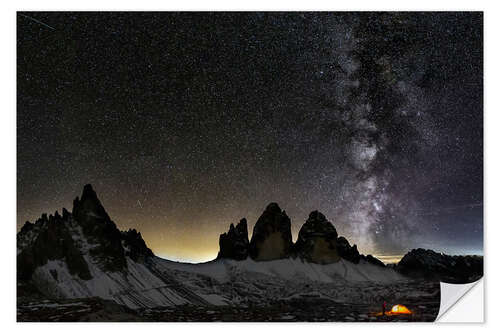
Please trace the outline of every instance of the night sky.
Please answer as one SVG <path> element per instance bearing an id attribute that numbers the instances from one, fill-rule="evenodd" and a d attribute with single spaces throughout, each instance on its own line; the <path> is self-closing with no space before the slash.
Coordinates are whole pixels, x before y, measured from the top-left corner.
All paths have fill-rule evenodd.
<path id="1" fill-rule="evenodd" d="M 228 230 L 229 224 L 246 216 L 250 231 L 267 204 L 275 201 L 291 216 L 293 239 L 312 210 L 321 210 L 337 229 L 363 252 L 376 254 L 387 260 L 417 246 L 455 254 L 483 253 L 483 13 L 72 13 L 23 12 L 17 14 L 17 228 L 27 220 L 33 221 L 43 213 L 72 207 L 72 202 L 87 182 L 92 184 L 109 214 L 120 229 L 137 228 L 151 249 L 159 256 L 184 261 L 206 261 L 217 255 L 219 234 Z"/>

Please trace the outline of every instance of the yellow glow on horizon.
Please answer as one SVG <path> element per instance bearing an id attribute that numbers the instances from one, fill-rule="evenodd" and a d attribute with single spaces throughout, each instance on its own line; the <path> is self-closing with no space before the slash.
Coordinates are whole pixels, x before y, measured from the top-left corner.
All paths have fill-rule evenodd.
<path id="1" fill-rule="evenodd" d="M 403 256 L 402 254 L 400 255 L 373 255 L 373 256 L 386 264 L 396 264 L 400 261 Z"/>
<path id="2" fill-rule="evenodd" d="M 166 237 L 153 232 L 144 232 L 143 237 L 148 247 L 158 256 L 162 258 L 174 261 L 196 263 L 209 261 L 215 259 L 218 253 L 219 247 L 219 233 L 215 232 L 197 233 L 182 232 L 172 233 Z"/>

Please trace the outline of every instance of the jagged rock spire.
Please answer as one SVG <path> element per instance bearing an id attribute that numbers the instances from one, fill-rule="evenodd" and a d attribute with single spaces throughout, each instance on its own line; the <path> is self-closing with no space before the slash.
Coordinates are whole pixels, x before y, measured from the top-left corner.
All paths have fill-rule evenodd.
<path id="1" fill-rule="evenodd" d="M 63 207 L 62 210 L 62 216 L 64 220 L 67 220 L 69 218 L 70 214 L 67 210 L 67 209 Z"/>
<path id="2" fill-rule="evenodd" d="M 280 259 L 289 257 L 292 253 L 292 247 L 291 222 L 285 211 L 282 211 L 277 203 L 270 203 L 257 221 L 254 227 L 251 241 L 249 247 L 249 253 L 252 259 L 258 261 L 262 261 Z"/>
<path id="3" fill-rule="evenodd" d="M 92 188 L 91 184 L 86 184 L 83 189 L 83 191 L 80 200 L 77 196 L 73 202 L 73 214 L 76 218 L 81 220 L 85 220 L 89 217 L 101 219 L 110 219 L 108 215 L 97 196 L 96 192 Z"/>
<path id="4" fill-rule="evenodd" d="M 242 218 L 235 228 L 232 222 L 228 232 L 220 235 L 219 242 L 219 249 L 218 258 L 224 258 L 238 260 L 245 260 L 248 256 L 248 250 L 249 244 L 248 235 L 247 220 L 244 218 Z"/>
<path id="5" fill-rule="evenodd" d="M 295 245 L 295 253 L 301 258 L 313 263 L 326 264 L 337 262 L 340 258 L 337 249 L 337 232 L 335 228 L 326 218 L 323 214 L 317 211 L 314 211 L 310 213 L 309 217 L 300 230 L 297 241 Z"/>
<path id="6" fill-rule="evenodd" d="M 375 265 L 386 267 L 381 261 L 370 255 L 365 256 L 360 254 L 355 244 L 351 246 L 345 237 L 339 237 L 333 224 L 320 212 L 316 210 L 310 213 L 308 218 L 299 231 L 297 242 L 293 245 L 291 233 L 291 222 L 285 211 L 280 208 L 278 204 L 273 202 L 268 205 L 255 224 L 250 242 L 248 242 L 247 220 L 243 219 L 235 226 L 231 224 L 228 232 L 220 235 L 218 259 L 225 258 L 237 260 L 243 260 L 249 257 L 256 261 L 268 261 L 292 257 L 319 264 L 328 264 L 336 262 L 342 259 L 358 264 L 362 260 Z"/>
<path id="7" fill-rule="evenodd" d="M 141 235 L 141 233 L 136 231 L 136 229 L 130 229 L 126 232 L 122 232 L 123 243 L 125 250 L 125 254 L 135 261 L 144 261 L 148 257 L 154 256 L 153 252 L 148 248 L 146 244 Z"/>
<path id="8" fill-rule="evenodd" d="M 337 249 L 339 254 L 342 258 L 357 264 L 361 260 L 360 255 L 357 248 L 357 245 L 355 244 L 351 247 L 347 239 L 343 237 L 339 237 L 337 240 Z"/>
<path id="9" fill-rule="evenodd" d="M 92 262 L 98 264 L 101 269 L 114 272 L 127 268 L 127 256 L 135 261 L 143 261 L 148 257 L 154 256 L 153 252 L 147 247 L 140 233 L 133 229 L 126 232 L 120 232 L 105 210 L 92 187 L 89 183 L 84 187 L 81 197 L 74 199 L 73 214 L 62 208 L 62 217 L 57 211 L 52 215 L 42 214 L 41 218 L 37 220 L 35 224 L 28 222 L 23 226 L 17 236 L 19 253 L 17 258 L 18 276 L 24 280 L 29 279 L 37 267 L 46 264 L 48 260 L 64 260 L 71 274 L 77 275 L 82 279 L 91 279 L 91 275 L 84 254 L 92 258 Z M 83 241 L 92 245 L 87 249 L 79 245 Z M 72 217 L 72 223 L 65 223 Z M 73 239 L 76 234 L 78 241 Z M 79 225 L 75 229 L 75 223 Z"/>

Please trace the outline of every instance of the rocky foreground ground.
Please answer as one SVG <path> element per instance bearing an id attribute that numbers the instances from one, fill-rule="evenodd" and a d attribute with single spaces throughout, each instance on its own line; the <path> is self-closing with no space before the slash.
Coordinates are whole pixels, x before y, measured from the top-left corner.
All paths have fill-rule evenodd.
<path id="1" fill-rule="evenodd" d="M 440 296 L 439 291 L 439 283 L 433 283 L 421 281 L 416 281 L 410 284 L 402 284 L 387 303 L 392 304 L 404 304 L 412 311 L 412 315 L 380 315 L 381 307 L 375 300 L 369 304 L 358 304 L 354 296 L 352 302 L 337 302 L 333 300 L 308 294 L 301 297 L 289 299 L 279 299 L 266 304 L 256 303 L 251 303 L 239 306 L 206 306 L 184 305 L 173 307 L 166 307 L 131 309 L 113 302 L 99 298 L 91 298 L 67 300 L 50 300 L 40 296 L 36 298 L 30 297 L 18 297 L 18 303 L 17 320 L 25 322 L 42 321 L 54 322 L 81 321 L 132 321 L 177 322 L 191 321 L 200 322 L 263 322 L 267 321 L 286 322 L 302 321 L 313 322 L 363 322 L 434 321 L 439 311 Z"/>

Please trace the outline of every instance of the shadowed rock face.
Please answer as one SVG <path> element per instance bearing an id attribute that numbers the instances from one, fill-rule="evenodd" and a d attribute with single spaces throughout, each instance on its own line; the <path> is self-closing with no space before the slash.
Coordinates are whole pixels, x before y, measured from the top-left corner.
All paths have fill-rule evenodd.
<path id="1" fill-rule="evenodd" d="M 236 228 L 232 223 L 228 232 L 220 235 L 219 241 L 219 245 L 220 249 L 217 258 L 224 258 L 238 260 L 245 260 L 248 256 L 248 250 L 249 246 L 248 233 L 247 222 L 245 218 L 244 218 L 237 224 Z"/>
<path id="2" fill-rule="evenodd" d="M 92 222 L 96 220 L 111 220 L 101 203 L 91 185 L 88 184 L 84 186 L 82 194 L 80 200 L 77 196 L 73 202 L 73 209 L 72 213 L 75 219 L 77 219 L 80 223 L 84 224 L 87 222 Z"/>
<path id="3" fill-rule="evenodd" d="M 337 232 L 333 225 L 327 220 L 323 214 L 317 211 L 310 212 L 310 214 L 308 219 L 305 224 L 301 227 L 295 247 L 296 255 L 310 262 L 321 264 L 327 264 L 339 261 L 340 257 L 337 250 Z"/>
<path id="4" fill-rule="evenodd" d="M 91 186 L 86 184 L 80 200 L 78 196 L 74 201 L 73 213 L 68 212 L 64 207 L 62 211 L 62 216 L 56 211 L 55 216 L 44 214 L 34 223 L 26 222 L 17 235 L 18 248 L 17 263 L 17 273 L 20 280 L 29 280 L 37 267 L 45 265 L 48 260 L 63 260 L 68 267 L 70 273 L 86 280 L 91 279 L 92 277 L 83 254 L 88 254 L 82 248 L 82 242 L 86 243 L 90 249 L 87 250 L 93 261 L 97 262 L 104 271 L 118 271 L 127 268 L 126 255 L 135 261 L 143 260 L 149 256 L 153 256 L 152 252 L 146 245 L 140 234 L 134 229 L 122 233 L 118 230 L 115 224 L 109 217 Z"/>
<path id="5" fill-rule="evenodd" d="M 122 232 L 122 240 L 123 240 L 122 244 L 124 248 L 126 254 L 133 260 L 137 262 L 139 261 L 143 262 L 145 258 L 154 256 L 153 252 L 148 248 L 146 244 L 141 235 L 141 233 L 136 231 L 136 229 L 130 229 L 126 232 Z"/>
<path id="6" fill-rule="evenodd" d="M 90 250 L 90 254 L 108 271 L 119 271 L 127 266 L 121 241 L 122 235 L 103 207 L 91 185 L 87 183 L 84 187 L 81 199 L 75 198 L 73 205 L 73 217 L 81 225 L 83 232 L 91 244 L 98 245 Z"/>
<path id="7" fill-rule="evenodd" d="M 19 280 L 28 280 L 32 275 L 37 267 L 44 265 L 50 260 L 65 259 L 70 273 L 74 275 L 78 275 L 81 279 L 87 280 L 92 278 L 86 261 L 76 246 L 66 225 L 67 219 L 62 218 L 56 211 L 55 216 L 50 216 L 47 220 L 47 215 L 43 214 L 41 218 L 34 224 L 27 222 L 18 235 L 18 240 L 32 230 L 36 232 L 34 229 L 39 230 L 32 244 L 19 253 L 17 257 L 17 275 Z"/>
<path id="8" fill-rule="evenodd" d="M 249 248 L 249 254 L 251 258 L 257 261 L 263 261 L 280 259 L 289 257 L 292 253 L 292 245 L 291 224 L 290 219 L 286 214 L 276 203 L 270 203 L 255 224 Z"/>
<path id="9" fill-rule="evenodd" d="M 244 260 L 248 257 L 256 261 L 267 261 L 293 257 L 297 257 L 312 263 L 327 264 L 338 262 L 341 258 L 357 264 L 361 259 L 374 265 L 385 266 L 382 262 L 370 255 L 366 256 L 360 255 L 356 245 L 351 246 L 345 237 L 339 237 L 335 228 L 322 213 L 315 211 L 311 212 L 308 219 L 299 232 L 297 241 L 294 245 L 292 241 L 290 219 L 277 203 L 270 203 L 255 224 L 250 243 L 248 240 L 247 221 L 243 218 L 236 227 L 231 223 L 228 233 L 220 234 L 218 259 L 223 258 L 238 260 Z"/>
<path id="10" fill-rule="evenodd" d="M 344 259 L 352 262 L 356 264 L 359 263 L 360 259 L 360 255 L 359 253 L 356 245 L 350 246 L 350 245 L 346 238 L 340 236 L 337 240 L 337 250 L 340 257 Z"/>
<path id="11" fill-rule="evenodd" d="M 452 256 L 420 248 L 412 250 L 405 255 L 395 267 L 396 270 L 405 275 L 416 278 L 424 278 L 429 280 L 433 280 L 451 283 L 468 283 L 476 281 L 483 276 L 483 257 L 470 255 L 464 256 Z"/>

